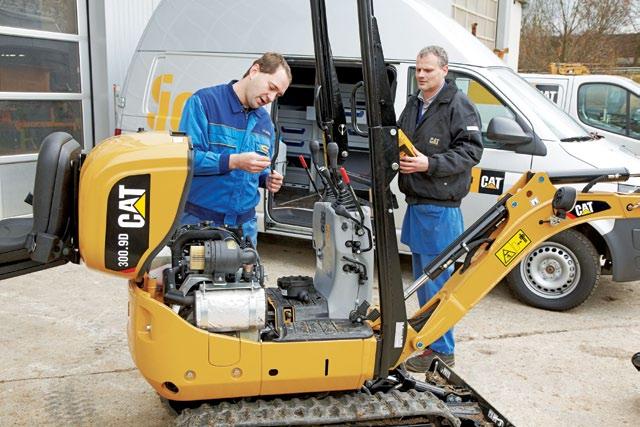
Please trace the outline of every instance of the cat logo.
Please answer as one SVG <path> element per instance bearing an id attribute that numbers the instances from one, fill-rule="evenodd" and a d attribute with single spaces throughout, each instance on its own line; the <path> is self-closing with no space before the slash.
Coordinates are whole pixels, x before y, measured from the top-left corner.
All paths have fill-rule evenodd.
<path id="1" fill-rule="evenodd" d="M 140 259 L 149 246 L 150 198 L 150 174 L 132 175 L 121 179 L 113 185 L 109 194 L 107 212 L 107 218 L 105 242 L 105 267 L 113 271 L 128 273 L 136 269 Z"/>
<path id="2" fill-rule="evenodd" d="M 593 207 L 592 202 L 586 202 L 577 204 L 576 205 L 574 209 L 577 217 L 579 217 L 584 215 L 588 215 L 592 213 L 593 213 Z"/>
<path id="3" fill-rule="evenodd" d="M 579 201 L 571 211 L 566 214 L 569 219 L 573 219 L 585 216 L 611 209 L 608 203 L 601 201 Z"/>
<path id="4" fill-rule="evenodd" d="M 481 168 L 472 168 L 472 180 L 471 191 L 483 194 L 499 195 L 503 193 L 505 180 L 505 172 L 501 171 L 480 169 Z"/>
<path id="5" fill-rule="evenodd" d="M 436 146 L 439 144 L 439 140 L 441 139 L 433 137 L 432 137 L 429 139 L 429 143 L 433 145 L 437 145 Z"/>
<path id="6" fill-rule="evenodd" d="M 501 191 L 504 178 L 502 177 L 491 176 L 483 175 L 481 177 L 480 184 L 481 188 L 493 190 L 499 190 Z"/>
<path id="7" fill-rule="evenodd" d="M 121 213 L 118 217 L 118 225 L 123 228 L 143 228 L 146 222 L 145 218 L 146 204 L 145 189 L 128 188 L 123 185 L 119 185 L 119 209 Z"/>

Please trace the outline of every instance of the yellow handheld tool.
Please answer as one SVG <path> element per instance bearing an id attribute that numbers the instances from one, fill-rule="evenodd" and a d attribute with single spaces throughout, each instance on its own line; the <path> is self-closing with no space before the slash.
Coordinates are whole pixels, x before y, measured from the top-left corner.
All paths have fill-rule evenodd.
<path id="1" fill-rule="evenodd" d="M 402 130 L 398 128 L 398 136 L 399 154 L 401 158 L 405 156 L 416 157 L 416 153 L 415 148 L 410 140 Z"/>

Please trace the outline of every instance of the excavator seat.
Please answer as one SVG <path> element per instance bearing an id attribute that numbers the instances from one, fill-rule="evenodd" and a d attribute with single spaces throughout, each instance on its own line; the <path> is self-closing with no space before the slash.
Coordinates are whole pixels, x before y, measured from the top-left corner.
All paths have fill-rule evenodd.
<path id="1" fill-rule="evenodd" d="M 76 180 L 74 171 L 80 158 L 81 148 L 71 135 L 63 132 L 56 132 L 49 135 L 44 139 L 38 157 L 32 202 L 33 210 L 33 218 L 10 218 L 0 221 L 0 280 L 60 265 L 69 261 L 74 244 L 73 240 L 76 212 L 74 192 Z"/>

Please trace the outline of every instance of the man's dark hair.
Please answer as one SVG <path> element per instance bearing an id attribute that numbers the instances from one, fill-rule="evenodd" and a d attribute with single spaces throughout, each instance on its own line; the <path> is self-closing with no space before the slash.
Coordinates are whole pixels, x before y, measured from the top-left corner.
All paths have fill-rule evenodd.
<path id="1" fill-rule="evenodd" d="M 289 66 L 285 59 L 281 54 L 273 52 L 267 52 L 253 62 L 250 68 L 246 72 L 243 76 L 243 78 L 248 76 L 251 68 L 258 63 L 260 72 L 268 74 L 273 74 L 281 67 L 284 69 L 290 82 L 291 82 L 292 78 L 292 74 Z"/>

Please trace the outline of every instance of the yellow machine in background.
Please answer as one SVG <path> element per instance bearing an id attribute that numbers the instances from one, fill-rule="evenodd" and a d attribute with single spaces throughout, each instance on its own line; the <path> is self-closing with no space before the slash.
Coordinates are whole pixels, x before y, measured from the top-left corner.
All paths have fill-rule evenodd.
<path id="1" fill-rule="evenodd" d="M 572 75 L 577 75 L 590 74 L 589 68 L 583 64 L 579 63 L 549 63 L 549 73 L 553 74 Z"/>

